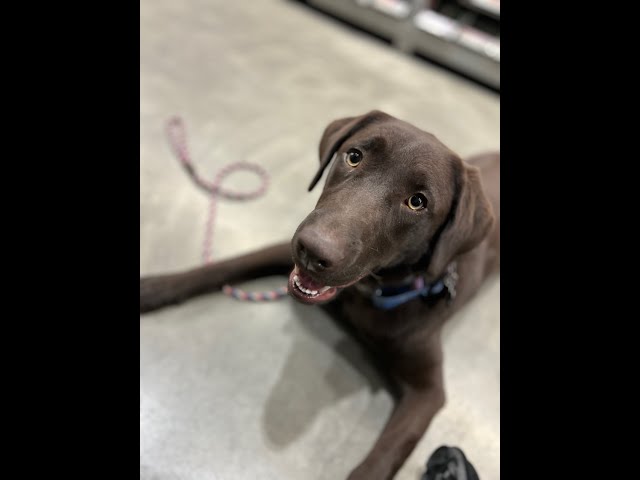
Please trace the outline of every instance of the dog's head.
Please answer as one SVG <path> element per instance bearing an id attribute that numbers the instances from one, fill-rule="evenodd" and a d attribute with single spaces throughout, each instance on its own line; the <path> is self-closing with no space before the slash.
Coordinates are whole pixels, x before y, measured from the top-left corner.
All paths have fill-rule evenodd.
<path id="1" fill-rule="evenodd" d="M 306 303 L 321 303 L 332 299 L 340 288 L 353 284 L 370 274 L 390 267 L 423 263 L 426 276 L 434 279 L 440 275 L 455 256 L 470 250 L 480 243 L 494 224 L 491 207 L 483 191 L 478 170 L 468 165 L 432 135 L 380 111 L 373 111 L 364 115 L 336 120 L 326 127 L 320 143 L 320 166 L 308 190 L 314 187 L 327 167 L 331 164 L 323 191 L 315 208 L 300 225 L 291 241 L 295 267 L 289 278 L 289 290 L 294 297 Z"/>

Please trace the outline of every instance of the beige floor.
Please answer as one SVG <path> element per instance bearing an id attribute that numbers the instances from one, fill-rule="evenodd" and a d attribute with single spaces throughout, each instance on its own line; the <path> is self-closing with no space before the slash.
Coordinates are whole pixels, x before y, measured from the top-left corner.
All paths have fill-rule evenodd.
<path id="1" fill-rule="evenodd" d="M 140 93 L 140 272 L 146 274 L 188 267 L 199 262 L 208 199 L 189 182 L 167 147 L 162 127 L 171 114 L 184 116 L 194 161 L 209 174 L 231 161 L 244 160 L 262 164 L 273 178 L 267 195 L 249 203 L 221 202 L 213 250 L 215 258 L 229 257 L 269 243 L 290 239 L 298 223 L 312 209 L 320 189 L 310 194 L 305 190 L 317 164 L 317 146 L 322 129 L 332 119 L 379 108 L 430 131 L 462 155 L 499 147 L 499 97 L 421 61 L 401 56 L 388 47 L 291 2 L 271 0 L 255 2 L 141 0 Z M 392 407 L 389 395 L 378 387 L 375 374 L 359 357 L 359 349 L 318 310 L 299 305 L 288 299 L 265 305 L 245 304 L 216 294 L 143 317 L 140 323 L 140 479 L 170 480 L 301 479 L 340 480 L 356 465 L 375 439 Z M 470 305 L 449 323 L 445 336 L 448 402 L 396 479 L 418 480 L 427 456 L 440 444 L 460 445 L 475 464 L 483 480 L 499 479 L 500 416 L 499 281 L 493 283 Z M 229 181 L 240 188 L 255 184 L 254 178 L 240 173 Z M 258 289 L 279 285 L 282 279 L 265 279 L 249 285 Z"/>

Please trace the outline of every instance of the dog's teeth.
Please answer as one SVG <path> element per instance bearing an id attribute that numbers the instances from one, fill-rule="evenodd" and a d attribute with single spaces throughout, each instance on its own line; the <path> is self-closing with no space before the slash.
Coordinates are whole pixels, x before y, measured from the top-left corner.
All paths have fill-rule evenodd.
<path id="1" fill-rule="evenodd" d="M 313 290 L 305 288 L 302 284 L 298 275 L 294 275 L 293 279 L 294 283 L 298 288 L 301 291 L 306 294 L 310 296 L 317 296 L 317 295 L 325 292 L 332 287 L 326 286 L 319 290 Z"/>

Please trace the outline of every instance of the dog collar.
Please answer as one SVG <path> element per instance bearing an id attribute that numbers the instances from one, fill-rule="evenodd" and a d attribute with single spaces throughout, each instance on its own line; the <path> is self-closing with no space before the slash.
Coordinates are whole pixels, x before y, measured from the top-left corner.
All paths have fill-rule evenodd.
<path id="1" fill-rule="evenodd" d="M 409 283 L 401 286 L 387 287 L 380 287 L 374 290 L 371 296 L 371 300 L 374 306 L 382 310 L 390 310 L 419 297 L 425 298 L 438 296 L 446 289 L 449 295 L 449 300 L 455 298 L 456 292 L 455 288 L 458 277 L 456 269 L 456 263 L 449 264 L 446 274 L 442 278 L 431 284 L 426 284 L 423 276 L 419 276 Z"/>

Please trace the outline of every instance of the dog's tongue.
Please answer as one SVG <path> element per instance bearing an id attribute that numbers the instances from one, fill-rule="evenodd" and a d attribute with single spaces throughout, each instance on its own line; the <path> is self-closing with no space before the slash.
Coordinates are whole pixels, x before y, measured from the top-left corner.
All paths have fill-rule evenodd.
<path id="1" fill-rule="evenodd" d="M 299 281 L 306 289 L 311 290 L 320 290 L 326 286 L 322 284 L 317 282 L 316 282 L 310 277 L 305 273 L 300 271 L 296 265 L 296 270 L 295 274 L 298 276 Z"/>

